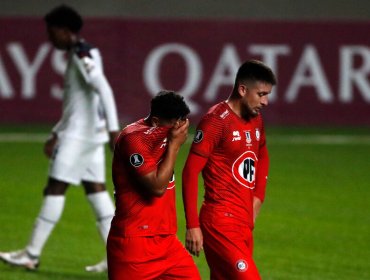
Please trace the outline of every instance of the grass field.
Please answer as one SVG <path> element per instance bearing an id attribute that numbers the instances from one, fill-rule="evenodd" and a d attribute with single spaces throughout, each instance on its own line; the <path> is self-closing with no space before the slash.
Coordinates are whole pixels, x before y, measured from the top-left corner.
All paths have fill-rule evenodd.
<path id="1" fill-rule="evenodd" d="M 255 228 L 255 248 L 254 257 L 263 279 L 344 280 L 370 279 L 370 129 L 310 128 L 266 128 L 271 161 L 271 166 L 266 200 Z M 22 248 L 27 242 L 42 199 L 41 195 L 46 177 L 48 160 L 42 156 L 42 140 L 47 135 L 45 127 L 24 127 L 0 126 L 0 251 L 4 251 Z M 41 266 L 37 272 L 30 272 L 0 263 L 0 280 L 54 279 L 107 279 L 107 274 L 90 274 L 84 271 L 84 266 L 97 262 L 104 257 L 104 247 L 99 237 L 92 212 L 80 188 L 71 188 L 67 195 L 67 200 L 62 218 L 45 247 L 41 261 Z M 184 218 L 181 200 L 181 171 L 190 144 L 186 144 L 182 150 L 177 165 L 176 173 L 178 185 L 178 205 L 179 239 L 184 240 Z M 203 279 L 209 279 L 209 274 L 203 253 L 196 261 Z M 108 185 L 110 192 L 113 189 L 108 171 Z"/>

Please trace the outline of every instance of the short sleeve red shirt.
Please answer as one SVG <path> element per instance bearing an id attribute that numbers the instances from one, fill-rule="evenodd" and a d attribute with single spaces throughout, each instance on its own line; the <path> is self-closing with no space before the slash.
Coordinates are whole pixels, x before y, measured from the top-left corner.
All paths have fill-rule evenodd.
<path id="1" fill-rule="evenodd" d="M 154 197 L 147 194 L 137 182 L 137 178 L 146 174 L 156 169 L 158 164 L 162 159 L 167 147 L 167 136 L 169 129 L 165 127 L 152 127 L 147 125 L 143 119 L 124 128 L 118 138 L 116 144 L 113 158 L 112 173 L 115 190 L 116 210 L 115 216 L 112 222 L 112 231 L 124 237 L 135 236 L 150 236 L 164 234 L 176 234 L 177 228 L 175 198 L 175 184 L 174 175 L 169 183 L 165 194 L 161 197 Z"/>
<path id="2" fill-rule="evenodd" d="M 255 188 L 259 184 L 263 185 L 258 188 L 265 188 L 265 182 L 258 182 L 258 173 L 265 173 L 267 177 L 267 170 L 260 170 L 268 168 L 268 165 L 259 163 L 261 151 L 265 151 L 266 147 L 265 138 L 265 134 L 262 119 L 260 115 L 247 121 L 236 115 L 225 102 L 221 102 L 210 109 L 208 113 L 203 117 L 197 128 L 193 143 L 190 151 L 207 158 L 207 162 L 202 172 L 205 188 L 205 196 L 203 208 L 210 211 L 224 212 L 232 215 L 242 223 L 245 223 L 253 227 L 253 197 Z M 268 160 L 267 153 L 267 149 L 263 160 Z"/>

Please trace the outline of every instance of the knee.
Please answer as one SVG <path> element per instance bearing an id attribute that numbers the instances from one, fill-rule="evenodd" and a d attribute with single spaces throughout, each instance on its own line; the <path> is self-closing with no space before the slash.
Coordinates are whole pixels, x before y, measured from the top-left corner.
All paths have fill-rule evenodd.
<path id="1" fill-rule="evenodd" d="M 83 182 L 83 184 L 85 191 L 86 194 L 91 194 L 101 192 L 106 190 L 106 187 L 104 183 L 97 183 L 87 182 Z"/>
<path id="2" fill-rule="evenodd" d="M 63 182 L 52 179 L 49 179 L 48 182 L 43 191 L 43 195 L 45 196 L 50 195 L 64 195 L 68 186 L 68 184 Z"/>

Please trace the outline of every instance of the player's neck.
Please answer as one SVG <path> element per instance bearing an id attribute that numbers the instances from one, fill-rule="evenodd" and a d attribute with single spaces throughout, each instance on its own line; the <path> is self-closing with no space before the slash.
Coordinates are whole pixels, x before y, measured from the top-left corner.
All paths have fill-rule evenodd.
<path id="1" fill-rule="evenodd" d="M 151 116 L 150 115 L 144 118 L 144 122 L 149 126 L 153 126 L 153 124 Z"/>
<path id="2" fill-rule="evenodd" d="M 248 121 L 251 117 L 248 113 L 247 115 L 244 109 L 243 111 L 243 107 L 242 104 L 239 99 L 231 98 L 230 98 L 226 100 L 226 103 L 230 108 L 235 115 L 242 119 L 246 121 Z"/>
<path id="3" fill-rule="evenodd" d="M 237 116 L 242 117 L 241 112 L 241 107 L 239 101 L 235 99 L 230 97 L 230 98 L 226 100 L 226 103 L 230 108 Z"/>

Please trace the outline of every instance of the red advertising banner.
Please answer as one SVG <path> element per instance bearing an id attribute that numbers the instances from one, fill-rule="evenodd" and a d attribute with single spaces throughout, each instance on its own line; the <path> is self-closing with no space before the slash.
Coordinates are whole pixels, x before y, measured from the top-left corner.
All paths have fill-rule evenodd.
<path id="1" fill-rule="evenodd" d="M 99 47 L 104 59 L 105 72 L 114 90 L 121 122 L 126 123 L 148 114 L 150 98 L 161 89 L 172 89 L 182 94 L 190 105 L 192 112 L 191 118 L 195 123 L 211 105 L 227 98 L 232 88 L 237 69 L 244 60 L 252 58 L 262 60 L 275 71 L 279 83 L 271 94 L 269 105 L 263 112 L 266 124 L 317 125 L 370 125 L 370 39 L 369 35 L 370 22 L 275 22 L 271 21 L 161 20 L 89 19 L 85 20 L 85 26 L 82 35 L 88 42 Z M 0 18 L 0 123 L 55 123 L 61 114 L 62 77 L 65 66 L 64 56 L 47 42 L 46 32 L 41 18 Z"/>

